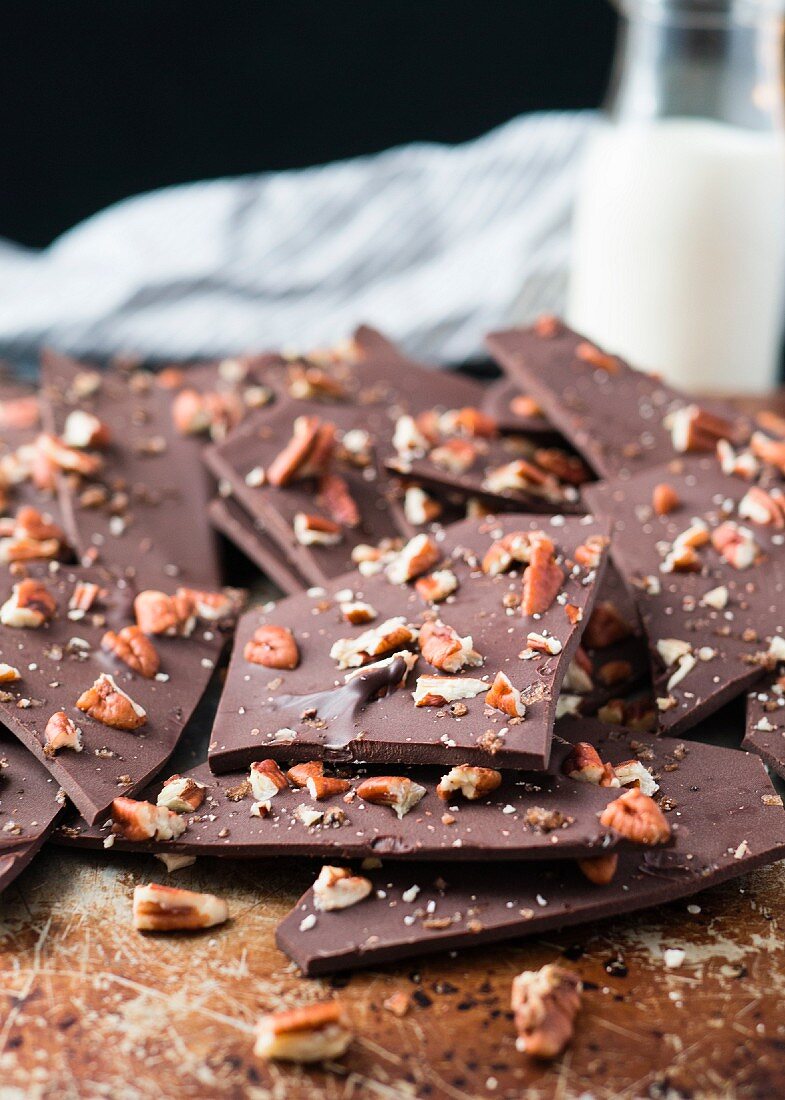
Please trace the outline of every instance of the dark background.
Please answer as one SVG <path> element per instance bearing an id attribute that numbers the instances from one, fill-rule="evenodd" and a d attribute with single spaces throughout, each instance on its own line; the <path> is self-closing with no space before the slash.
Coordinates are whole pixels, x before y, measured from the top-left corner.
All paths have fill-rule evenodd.
<path id="1" fill-rule="evenodd" d="M 202 178 L 306 165 L 372 151 L 414 139 L 465 141 L 525 110 L 595 106 L 601 98 L 612 51 L 615 16 L 604 0 L 209 0 L 1 0 L 0 13 L 2 128 L 0 132 L 0 235 L 41 247 L 79 220 L 122 197 L 164 185 Z"/>

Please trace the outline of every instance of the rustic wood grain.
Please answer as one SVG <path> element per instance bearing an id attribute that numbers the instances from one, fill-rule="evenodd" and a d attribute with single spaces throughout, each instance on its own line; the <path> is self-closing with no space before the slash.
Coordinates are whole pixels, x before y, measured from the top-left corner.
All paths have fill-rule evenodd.
<path id="1" fill-rule="evenodd" d="M 277 1098 L 416 1097 L 591 1097 L 781 1096 L 785 1057 L 785 943 L 781 934 L 785 862 L 684 902 L 625 919 L 512 945 L 469 951 L 330 980 L 306 981 L 274 946 L 273 929 L 314 873 L 306 864 L 206 861 L 168 877 L 154 857 L 75 853 L 50 848 L 22 875 L 0 903 L 0 1099 L 70 1098 L 266 1097 Z M 535 1065 L 516 1052 L 508 1002 L 513 974 L 566 955 L 588 986 L 574 1044 L 554 1066 Z M 252 1029 L 259 1013 L 337 994 L 348 1003 L 359 1037 L 340 1065 L 310 1070 L 261 1064 L 252 1054 Z M 132 886 L 150 879 L 226 895 L 233 919 L 225 928 L 178 936 L 140 935 L 130 925 Z M 408 1016 L 398 1020 L 381 1006 L 393 990 L 402 990 L 413 998 Z M 662 953 L 672 946 L 686 951 L 682 967 L 668 971 Z"/>

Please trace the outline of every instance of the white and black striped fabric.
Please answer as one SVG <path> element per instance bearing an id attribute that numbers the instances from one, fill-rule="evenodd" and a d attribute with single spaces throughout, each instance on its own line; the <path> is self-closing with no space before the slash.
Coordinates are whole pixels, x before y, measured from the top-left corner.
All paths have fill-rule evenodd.
<path id="1" fill-rule="evenodd" d="M 516 119 L 477 140 L 460 146 L 418 144 L 326 166 L 173 187 L 121 202 L 74 228 L 41 253 L 0 243 L 0 351 L 20 357 L 46 343 L 76 354 L 109 354 L 129 351 L 157 357 L 192 357 L 279 346 L 307 347 L 341 339 L 360 321 L 375 324 L 403 343 L 411 353 L 430 361 L 461 361 L 481 353 L 482 333 L 515 320 L 525 321 L 544 310 L 560 310 L 565 287 L 569 226 L 579 149 L 596 116 L 589 113 L 548 113 Z"/>

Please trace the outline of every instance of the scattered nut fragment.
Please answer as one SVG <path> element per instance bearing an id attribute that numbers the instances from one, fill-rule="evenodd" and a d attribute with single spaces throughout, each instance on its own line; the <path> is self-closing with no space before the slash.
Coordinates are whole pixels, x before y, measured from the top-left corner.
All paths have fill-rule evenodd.
<path id="1" fill-rule="evenodd" d="M 667 424 L 670 430 L 673 447 L 678 453 L 711 452 L 715 450 L 719 440 L 728 439 L 733 435 L 733 424 L 693 404 L 680 409 L 669 416 Z"/>
<path id="2" fill-rule="evenodd" d="M 577 864 L 580 870 L 589 881 L 596 885 L 604 886 L 611 883 L 616 873 L 618 862 L 618 854 L 612 853 L 596 857 L 578 859 Z"/>
<path id="3" fill-rule="evenodd" d="M 68 604 L 69 610 L 85 612 L 89 611 L 93 606 L 95 602 L 101 595 L 102 591 L 99 585 L 93 582 L 85 581 L 80 580 L 76 583 Z"/>
<path id="4" fill-rule="evenodd" d="M 358 668 L 369 662 L 375 657 L 380 657 L 394 650 L 400 649 L 415 642 L 418 637 L 417 629 L 408 625 L 404 617 L 395 617 L 385 621 L 378 626 L 366 631 L 355 637 L 336 640 L 330 650 L 330 657 L 338 662 L 338 669 Z"/>
<path id="5" fill-rule="evenodd" d="M 356 789 L 357 797 L 373 804 L 391 806 L 400 820 L 423 799 L 427 789 L 407 777 L 385 776 L 374 776 L 363 781 Z"/>
<path id="6" fill-rule="evenodd" d="M 109 428 L 94 415 L 86 411 L 76 409 L 69 412 L 64 425 L 62 440 L 69 447 L 80 449 L 102 449 L 108 446 L 110 439 Z"/>
<path id="7" fill-rule="evenodd" d="M 38 628 L 54 617 L 57 609 L 56 601 L 43 583 L 32 578 L 27 578 L 13 586 L 12 594 L 0 608 L 0 624 L 17 628 Z"/>
<path id="8" fill-rule="evenodd" d="M 631 759 L 614 765 L 613 771 L 621 786 L 638 788 L 646 795 L 653 796 L 659 788 L 651 773 L 639 759 Z"/>
<path id="9" fill-rule="evenodd" d="M 613 829 L 632 842 L 647 845 L 655 845 L 665 843 L 671 837 L 671 828 L 660 808 L 652 798 L 636 788 L 632 788 L 607 805 L 600 816 L 600 822 L 605 826 Z"/>
<path id="10" fill-rule="evenodd" d="M 470 677 L 450 676 L 423 675 L 418 677 L 413 695 L 414 702 L 417 707 L 430 706 L 439 706 L 469 698 L 473 698 L 482 692 L 487 692 L 488 688 L 486 681 Z"/>
<path id="11" fill-rule="evenodd" d="M 423 601 L 433 603 L 441 602 L 456 591 L 458 587 L 458 581 L 453 571 L 449 569 L 441 569 L 420 578 L 415 582 L 415 589 L 418 595 Z"/>
<path id="12" fill-rule="evenodd" d="M 577 742 L 562 763 L 562 773 L 573 779 L 605 787 L 619 787 L 620 783 L 614 772 L 612 765 L 608 763 L 603 763 L 596 749 L 589 742 Z"/>
<path id="13" fill-rule="evenodd" d="M 372 882 L 363 876 L 354 876 L 348 868 L 324 865 L 312 887 L 314 898 L 314 908 L 321 911 L 330 911 L 348 908 L 358 903 L 368 896 L 372 889 Z"/>
<path id="14" fill-rule="evenodd" d="M 681 502 L 677 492 L 669 483 L 659 483 L 654 488 L 652 496 L 652 506 L 656 515 L 661 516 L 669 515 L 679 507 Z"/>
<path id="15" fill-rule="evenodd" d="M 286 772 L 286 776 L 290 783 L 295 787 L 302 788 L 306 786 L 309 779 L 321 777 L 324 771 L 324 763 L 321 761 L 310 761 L 297 764 L 293 766 Z"/>
<path id="16" fill-rule="evenodd" d="M 151 884 L 135 886 L 133 902 L 133 925 L 136 930 L 151 931 L 171 931 L 204 929 L 224 923 L 228 918 L 228 909 L 225 901 L 215 895 L 195 892 L 180 888 Z"/>
<path id="17" fill-rule="evenodd" d="M 243 654 L 246 661 L 269 668 L 285 670 L 291 670 L 297 667 L 300 659 L 299 648 L 292 632 L 287 628 L 276 625 L 263 625 L 256 629 L 244 648 Z"/>
<path id="18" fill-rule="evenodd" d="M 543 1059 L 555 1058 L 563 1051 L 573 1036 L 575 1019 L 581 1004 L 582 983 L 576 974 L 555 964 L 549 964 L 536 971 L 524 971 L 513 980 L 511 1004 L 518 1036 L 515 1047 L 521 1052 Z"/>
<path id="19" fill-rule="evenodd" d="M 15 682 L 21 679 L 21 675 L 19 671 L 16 667 L 9 664 L 0 662 L 0 683 L 8 683 Z"/>
<path id="20" fill-rule="evenodd" d="M 491 793 L 501 785 L 502 779 L 501 773 L 493 769 L 463 764 L 454 767 L 442 777 L 436 789 L 437 795 L 447 802 L 453 792 L 459 791 L 467 800 L 476 800 L 484 797 Z"/>
<path id="21" fill-rule="evenodd" d="M 140 627 L 135 625 L 128 625 L 116 633 L 110 630 L 105 633 L 101 641 L 101 648 L 112 653 L 134 671 L 146 678 L 154 678 L 160 669 L 160 659 L 154 645 Z"/>
<path id="22" fill-rule="evenodd" d="M 334 1001 L 310 1004 L 299 1008 L 262 1017 L 258 1024 L 254 1049 L 255 1055 L 263 1059 L 310 1063 L 339 1058 L 347 1051 L 353 1037 L 342 1003 Z"/>
<path id="23" fill-rule="evenodd" d="M 354 625 L 359 625 L 371 622 L 378 616 L 378 612 L 368 602 L 357 600 L 344 601 L 340 603 L 339 608 L 342 616 L 344 620 Z"/>
<path id="24" fill-rule="evenodd" d="M 351 787 L 351 783 L 346 780 L 327 776 L 321 775 L 308 777 L 305 785 L 312 799 L 316 801 L 332 798 L 340 794 L 345 794 Z"/>
<path id="25" fill-rule="evenodd" d="M 496 676 L 485 698 L 485 704 L 511 717 L 525 717 L 526 709 L 521 696 L 521 691 L 513 686 L 506 674 L 500 671 Z"/>
<path id="26" fill-rule="evenodd" d="M 134 610 L 137 624 L 144 633 L 150 635 L 189 636 L 195 627 L 195 617 L 191 600 L 179 593 L 172 597 L 162 591 L 146 590 L 139 593 L 134 600 Z"/>
<path id="27" fill-rule="evenodd" d="M 154 857 L 164 865 L 169 875 L 177 871 L 194 865 L 196 861 L 196 857 L 191 855 L 168 853 L 153 853 Z"/>
<path id="28" fill-rule="evenodd" d="M 83 748 L 82 739 L 82 732 L 63 710 L 54 713 L 47 722 L 44 733 L 45 742 L 43 752 L 48 756 L 53 756 L 62 749 L 70 749 L 77 752 L 81 752 Z"/>
<path id="29" fill-rule="evenodd" d="M 213 623 L 233 618 L 241 610 L 246 598 L 246 594 L 242 589 L 225 588 L 221 591 L 203 590 L 184 587 L 177 588 L 176 597 L 182 610 L 188 607 L 188 612 L 204 622 Z"/>
<path id="30" fill-rule="evenodd" d="M 254 798 L 258 801 L 264 802 L 269 800 L 277 795 L 279 791 L 286 789 L 288 785 L 286 777 L 281 770 L 276 761 L 269 759 L 258 762 L 253 762 L 250 767 L 249 780 Z"/>
<path id="31" fill-rule="evenodd" d="M 206 785 L 192 778 L 175 774 L 166 780 L 157 798 L 157 805 L 179 814 L 194 812 L 203 804 L 206 794 Z"/>
<path id="32" fill-rule="evenodd" d="M 151 803 L 122 796 L 113 800 L 111 808 L 112 834 L 132 842 L 151 840 L 168 840 L 177 838 L 186 830 L 186 824 L 181 816 L 164 807 L 154 805 Z"/>
<path id="33" fill-rule="evenodd" d="M 482 657 L 473 647 L 472 636 L 460 637 L 454 629 L 439 620 L 428 620 L 420 630 L 418 640 L 423 659 L 434 667 L 443 671 L 454 673 L 466 667 L 474 667 L 482 664 Z"/>
<path id="34" fill-rule="evenodd" d="M 304 546 L 334 546 L 340 544 L 344 537 L 341 525 L 320 515 L 299 512 L 294 515 L 293 530 L 297 542 Z"/>
<path id="35" fill-rule="evenodd" d="M 385 572 L 389 581 L 394 584 L 401 584 L 419 577 L 430 569 L 438 562 L 441 555 L 437 544 L 431 536 L 423 533 L 415 536 L 404 546 L 387 566 Z"/>
<path id="36" fill-rule="evenodd" d="M 403 990 L 396 990 L 385 999 L 382 1006 L 393 1015 L 398 1018 L 402 1018 L 406 1016 L 411 1006 L 411 1000 L 408 994 Z"/>
<path id="37" fill-rule="evenodd" d="M 147 716 L 145 710 L 120 688 L 110 674 L 102 673 L 88 689 L 80 696 L 75 705 L 94 719 L 113 728 L 132 731 L 146 724 Z"/>
<path id="38" fill-rule="evenodd" d="M 522 614 L 526 616 L 545 613 L 559 594 L 564 578 L 564 572 L 555 559 L 555 547 L 551 540 L 541 532 L 536 532 L 531 535 L 531 547 L 529 563 L 523 574 L 523 587 L 521 607 Z"/>
<path id="39" fill-rule="evenodd" d="M 294 480 L 323 474 L 327 472 L 335 446 L 335 426 L 328 422 L 322 422 L 319 417 L 307 416 L 300 416 L 293 422 L 293 436 L 267 469 L 267 479 L 269 484 L 277 488 L 283 487 Z"/>
<path id="40" fill-rule="evenodd" d="M 38 451 L 45 459 L 56 467 L 66 472 L 75 473 L 87 478 L 96 477 L 101 470 L 103 464 L 100 457 L 68 446 L 55 436 L 43 433 L 36 438 L 35 445 Z"/>
<path id="41" fill-rule="evenodd" d="M 413 526 L 423 526 L 438 519 L 442 512 L 442 505 L 418 486 L 411 486 L 405 490 L 403 507 L 405 519 Z"/>

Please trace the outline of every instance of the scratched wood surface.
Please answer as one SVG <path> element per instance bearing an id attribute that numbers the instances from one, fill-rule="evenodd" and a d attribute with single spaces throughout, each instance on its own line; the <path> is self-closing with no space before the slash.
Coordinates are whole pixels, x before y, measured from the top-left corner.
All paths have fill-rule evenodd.
<path id="1" fill-rule="evenodd" d="M 785 862 L 665 908 L 541 938 L 429 958 L 329 980 L 305 980 L 274 944 L 274 928 L 315 876 L 315 868 L 302 861 L 238 862 L 204 860 L 169 877 L 153 856 L 87 853 L 48 847 L 0 899 L 0 1100 L 165 1099 L 177 1097 L 337 1100 L 341 1098 L 586 1098 L 775 1097 L 785 1091 Z M 574 1042 L 563 1057 L 551 1066 L 533 1064 L 515 1050 L 508 991 L 514 974 L 562 958 L 579 972 L 587 988 Z M 252 1054 L 254 1021 L 260 1013 L 337 995 L 346 1001 L 358 1037 L 341 1063 L 312 1070 L 260 1063 Z M 142 936 L 130 927 L 133 885 L 149 881 L 167 882 L 226 896 L 233 919 L 223 928 L 179 936 Z M 383 1001 L 396 989 L 411 996 L 411 1011 L 400 1020 L 383 1009 Z M 668 971 L 662 957 L 668 947 L 685 950 L 683 965 Z"/>
<path id="2" fill-rule="evenodd" d="M 0 902 L 0 1098 L 29 1098 L 310 1097 L 505 1097 L 650 1097 L 713 1096 L 766 1097 L 781 1095 L 785 1058 L 785 943 L 782 926 L 785 862 L 698 896 L 699 913 L 682 902 L 641 915 L 501 947 L 475 949 L 330 980 L 306 981 L 274 945 L 274 927 L 310 880 L 313 871 L 301 864 L 203 861 L 168 878 L 192 889 L 217 891 L 228 898 L 233 920 L 224 928 L 187 936 L 141 936 L 129 926 L 133 885 L 168 877 L 152 856 L 89 855 L 51 848 L 25 872 Z M 513 974 L 562 956 L 581 974 L 587 989 L 574 1044 L 553 1067 L 534 1066 L 515 1050 L 508 1001 Z M 348 1004 L 359 1037 L 340 1065 L 312 1070 L 263 1065 L 252 1055 L 252 1029 L 258 1013 L 337 994 Z M 392 1017 L 382 1003 L 396 989 L 411 995 L 411 1009 L 404 1019 Z M 667 971 L 662 953 L 673 946 L 685 949 L 684 963 Z"/>

